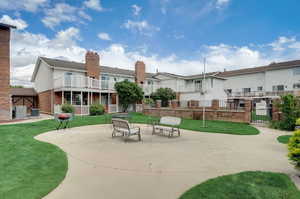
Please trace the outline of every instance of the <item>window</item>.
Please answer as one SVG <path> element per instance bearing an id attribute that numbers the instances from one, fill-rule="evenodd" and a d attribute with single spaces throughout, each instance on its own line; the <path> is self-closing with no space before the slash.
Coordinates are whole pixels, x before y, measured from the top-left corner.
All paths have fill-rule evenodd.
<path id="1" fill-rule="evenodd" d="M 263 87 L 262 86 L 258 86 L 260 87 L 257 87 L 257 91 L 263 91 Z"/>
<path id="2" fill-rule="evenodd" d="M 118 80 L 118 78 L 116 77 L 114 77 L 114 81 L 117 82 Z"/>
<path id="3" fill-rule="evenodd" d="M 296 89 L 300 89 L 300 83 L 295 83 L 294 85 L 293 83 L 293 88 Z"/>
<path id="4" fill-rule="evenodd" d="M 101 78 L 101 80 L 105 81 L 109 81 L 109 79 L 110 79 L 108 75 L 102 75 Z"/>
<path id="5" fill-rule="evenodd" d="M 146 81 L 148 82 L 148 85 L 152 85 L 153 83 L 153 81 L 151 80 Z"/>
<path id="6" fill-rule="evenodd" d="M 195 86 L 196 90 L 201 90 L 202 88 L 202 80 L 196 80 L 195 82 Z"/>
<path id="7" fill-rule="evenodd" d="M 243 93 L 250 93 L 251 92 L 251 88 L 243 88 Z"/>
<path id="8" fill-rule="evenodd" d="M 274 86 L 273 87 L 273 91 L 284 91 L 284 85 L 276 85 Z"/>
<path id="9" fill-rule="evenodd" d="M 300 75 L 300 67 L 296 68 L 293 69 L 293 74 L 296 75 Z"/>
<path id="10" fill-rule="evenodd" d="M 71 87 L 71 84 L 72 80 L 71 82 L 72 77 L 72 73 L 70 72 L 65 72 L 64 74 L 65 78 L 64 85 L 65 83 L 65 87 Z"/>

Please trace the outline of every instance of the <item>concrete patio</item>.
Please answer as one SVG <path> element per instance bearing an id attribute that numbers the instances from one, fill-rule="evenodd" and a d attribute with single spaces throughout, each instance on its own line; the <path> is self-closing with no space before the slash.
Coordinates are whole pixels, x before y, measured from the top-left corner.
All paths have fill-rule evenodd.
<path id="1" fill-rule="evenodd" d="M 186 190 L 210 178 L 243 171 L 256 170 L 282 172 L 293 176 L 296 172 L 289 163 L 286 156 L 287 152 L 286 146 L 277 142 L 276 137 L 285 133 L 275 130 L 259 127 L 261 134 L 256 136 L 246 136 L 206 133 L 182 130 L 182 136 L 178 138 L 169 138 L 155 135 L 151 135 L 151 126 L 139 125 L 142 129 L 142 142 L 134 142 L 135 136 L 127 144 L 120 138 L 111 139 L 111 125 L 97 125 L 50 132 L 37 136 L 36 139 L 54 144 L 58 146 L 68 154 L 69 168 L 66 178 L 55 190 L 44 198 L 49 199 L 62 199 L 66 198 L 87 199 L 99 198 L 116 199 L 122 198 L 131 199 L 172 199 L 177 198 Z"/>

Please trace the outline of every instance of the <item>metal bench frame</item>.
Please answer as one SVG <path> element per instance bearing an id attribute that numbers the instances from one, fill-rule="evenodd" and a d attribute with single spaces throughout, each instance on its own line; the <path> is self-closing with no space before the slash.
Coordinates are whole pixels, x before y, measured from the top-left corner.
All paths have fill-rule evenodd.
<path id="1" fill-rule="evenodd" d="M 181 134 L 180 131 L 179 126 L 181 122 L 181 118 L 175 117 L 171 117 L 167 116 L 165 117 L 161 117 L 160 121 L 158 122 L 154 122 L 153 124 L 153 128 L 152 135 L 156 134 L 160 134 L 162 135 L 165 133 L 163 132 L 168 132 L 168 136 L 169 138 L 174 136 L 174 132 L 175 134 L 176 132 L 178 137 L 182 135 Z M 157 131 L 158 129 L 158 133 Z"/>
<path id="2" fill-rule="evenodd" d="M 134 135 L 136 135 L 138 136 L 138 140 L 141 141 L 141 136 L 140 127 L 130 127 L 130 125 L 128 121 L 126 120 L 113 118 L 112 121 L 113 129 L 112 136 L 113 138 L 117 136 L 117 133 L 121 134 L 122 137 L 123 135 L 125 142 L 130 136 Z"/>

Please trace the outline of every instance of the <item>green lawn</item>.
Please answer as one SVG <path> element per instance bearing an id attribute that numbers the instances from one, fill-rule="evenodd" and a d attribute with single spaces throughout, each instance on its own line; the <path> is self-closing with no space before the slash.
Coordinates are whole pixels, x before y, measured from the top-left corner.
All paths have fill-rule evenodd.
<path id="1" fill-rule="evenodd" d="M 38 141 L 32 137 L 48 131 L 54 130 L 57 124 L 53 119 L 33 123 L 19 124 L 0 126 L 0 152 L 1 156 L 0 167 L 0 198 L 15 199 L 30 199 L 41 198 L 47 194 L 57 186 L 65 177 L 68 166 L 66 154 L 56 146 Z M 199 131 L 234 134 L 241 135 L 254 135 L 260 132 L 256 129 L 246 124 L 215 121 L 207 121 L 207 128 L 201 128 L 202 121 L 183 120 L 181 128 Z M 75 127 L 87 125 L 102 124 L 110 122 L 110 115 L 93 117 L 91 116 L 77 117 L 72 121 L 71 126 Z M 155 118 L 150 117 L 139 114 L 133 114 L 132 122 L 141 123 L 146 123 Z"/>
<path id="2" fill-rule="evenodd" d="M 216 177 L 218 178 L 211 179 L 192 188 L 183 194 L 180 199 L 244 199 L 300 199 L 300 193 L 294 184 L 287 175 L 279 173 L 264 172 L 256 171 L 251 172 L 244 172 L 236 174 L 224 176 Z"/>
<path id="3" fill-rule="evenodd" d="M 283 144 L 287 144 L 291 136 L 292 135 L 284 135 L 277 137 L 278 142 L 282 143 Z"/>

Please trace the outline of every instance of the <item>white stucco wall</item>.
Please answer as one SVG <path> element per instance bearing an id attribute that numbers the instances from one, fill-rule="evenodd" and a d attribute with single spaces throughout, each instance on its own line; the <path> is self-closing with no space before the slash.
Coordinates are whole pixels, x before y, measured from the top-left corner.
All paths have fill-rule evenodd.
<path id="1" fill-rule="evenodd" d="M 36 76 L 34 83 L 34 87 L 35 89 L 38 93 L 49 90 L 53 88 L 53 83 L 52 79 L 53 75 L 53 70 L 47 65 L 43 62 L 40 62 L 40 65 L 38 70 Z"/>
<path id="2" fill-rule="evenodd" d="M 293 85 L 296 83 L 300 83 L 300 75 L 294 74 L 293 70 L 295 69 L 291 68 L 289 69 L 281 70 L 277 70 L 267 71 L 266 74 L 266 90 L 268 91 L 272 91 L 273 87 L 273 86 L 280 85 L 285 85 L 285 90 L 293 90 Z"/>
<path id="3" fill-rule="evenodd" d="M 266 87 L 265 82 L 265 73 L 263 72 L 261 73 L 256 73 L 252 74 L 240 75 L 230 77 L 226 77 L 227 80 L 224 83 L 224 89 L 232 89 L 232 92 L 242 92 L 242 89 L 245 88 L 251 88 L 251 91 L 257 91 L 257 88 L 261 86 L 263 87 L 263 91 Z"/>
<path id="4" fill-rule="evenodd" d="M 205 87 L 206 87 L 205 91 L 206 89 L 205 95 L 200 93 L 201 92 L 182 92 L 180 95 L 180 99 L 181 101 L 198 100 L 205 100 L 210 101 L 214 99 L 217 99 L 222 100 L 227 98 L 227 96 L 224 90 L 224 83 L 226 80 L 219 79 L 213 78 L 209 78 L 204 82 L 206 82 Z M 212 83 L 213 80 L 213 85 Z"/>

